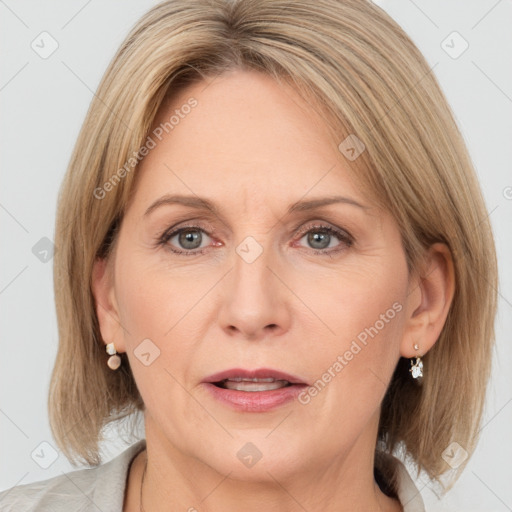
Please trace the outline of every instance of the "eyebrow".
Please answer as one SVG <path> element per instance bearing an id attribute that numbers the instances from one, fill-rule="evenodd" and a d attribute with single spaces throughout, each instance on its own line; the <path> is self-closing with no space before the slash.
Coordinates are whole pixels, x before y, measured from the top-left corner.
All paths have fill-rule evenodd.
<path id="1" fill-rule="evenodd" d="M 197 196 L 183 195 L 173 195 L 167 194 L 158 199 L 149 206 L 144 213 L 145 218 L 152 212 L 163 205 L 168 205 L 179 204 L 201 210 L 206 210 L 220 216 L 219 208 L 214 204 L 206 199 Z M 312 210 L 333 204 L 348 204 L 365 210 L 369 208 L 363 205 L 351 198 L 343 196 L 330 196 L 326 197 L 296 202 L 288 208 L 287 214 Z"/>

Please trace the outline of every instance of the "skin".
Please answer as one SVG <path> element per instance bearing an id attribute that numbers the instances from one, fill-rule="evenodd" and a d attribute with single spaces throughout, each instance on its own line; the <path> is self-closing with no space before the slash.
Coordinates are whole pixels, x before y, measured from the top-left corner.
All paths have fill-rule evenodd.
<path id="1" fill-rule="evenodd" d="M 204 82 L 190 86 L 159 112 L 155 127 L 194 96 L 199 103 L 141 162 L 135 194 L 123 219 L 115 250 L 109 260 L 98 260 L 94 268 L 93 287 L 103 342 L 114 342 L 118 352 L 126 352 L 144 402 L 148 463 L 143 498 L 145 510 L 257 511 L 333 511 L 402 510 L 400 504 L 382 493 L 373 478 L 374 453 L 381 402 L 399 358 L 425 354 L 438 339 L 453 296 L 453 266 L 445 245 L 432 245 L 421 274 L 409 275 L 398 226 L 389 213 L 378 208 L 351 177 L 347 161 L 332 141 L 320 116 L 291 89 L 280 87 L 268 77 L 252 71 L 233 71 L 218 77 L 206 87 Z M 403 308 L 306 406 L 295 401 L 263 414 L 233 411 L 210 396 L 200 381 L 212 374 L 232 367 L 281 369 L 314 384 L 350 346 L 357 335 L 376 322 L 396 302 Z M 145 217 L 144 212 L 156 200 L 168 193 L 198 196 L 217 204 L 219 215 L 178 204 L 160 206 Z M 145 452 L 134 459 L 129 475 L 124 510 L 137 512 Z M 345 196 L 363 207 L 341 202 L 310 211 L 285 213 L 293 202 L 334 195 Z M 194 246 L 184 246 L 177 235 L 161 246 L 155 241 L 165 229 L 190 225 L 204 238 Z M 259 243 L 263 251 L 256 260 L 248 264 L 235 250 L 248 235 Z M 161 353 L 148 367 L 141 363 L 133 352 L 148 337 Z M 236 454 L 248 441 L 257 446 L 263 457 L 250 469 L 240 462 Z M 352 244 L 332 234 L 319 243 L 306 235 L 322 235 L 317 225 L 339 228 L 352 236 Z M 205 247 L 205 252 L 191 256 L 172 253 L 171 249 L 193 252 Z"/>

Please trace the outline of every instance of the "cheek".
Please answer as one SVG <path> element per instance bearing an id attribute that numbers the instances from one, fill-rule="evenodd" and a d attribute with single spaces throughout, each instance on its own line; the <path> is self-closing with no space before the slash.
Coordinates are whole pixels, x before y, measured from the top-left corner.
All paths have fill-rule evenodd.
<path id="1" fill-rule="evenodd" d="M 170 328 L 165 322 L 172 320 L 168 317 L 170 297 L 169 288 L 164 287 L 162 282 L 150 274 L 139 269 L 128 271 L 129 267 L 125 265 L 126 272 L 122 272 L 126 276 L 119 278 L 119 284 L 115 287 L 119 290 L 118 297 L 118 303 L 121 320 L 126 328 L 125 336 L 129 336 L 131 345 L 140 338 L 160 338 L 163 330 Z"/>
<path id="2" fill-rule="evenodd" d="M 314 310 L 330 328 L 331 333 L 317 341 L 317 345 L 307 355 L 308 360 L 316 369 L 318 400 L 337 409 L 341 415 L 345 415 L 348 407 L 364 415 L 379 404 L 385 392 L 400 353 L 400 343 L 403 336 L 405 303 L 407 292 L 407 272 L 405 262 L 394 263 L 390 261 L 387 265 L 382 265 L 378 268 L 367 267 L 363 272 L 352 269 L 328 280 L 322 299 L 320 294 L 310 294 L 311 303 L 319 308 Z"/>
<path id="3" fill-rule="evenodd" d="M 161 340 L 173 330 L 180 329 L 187 321 L 187 317 L 197 303 L 205 294 L 215 281 L 214 276 L 207 273 L 200 275 L 196 272 L 182 268 L 170 268 L 154 257 L 156 263 L 146 254 L 126 251 L 127 257 L 121 258 L 116 268 L 116 280 L 117 300 L 119 307 L 120 315 L 133 342 L 142 336 Z"/>
<path id="4" fill-rule="evenodd" d="M 324 275 L 322 279 L 315 279 L 315 285 L 311 287 L 311 282 L 298 279 L 294 290 L 315 313 L 317 321 L 316 330 L 326 341 L 331 339 L 331 345 L 338 351 L 349 348 L 351 341 L 356 339 L 363 345 L 373 339 L 381 341 L 373 347 L 375 351 L 386 350 L 386 342 L 395 339 L 397 332 L 401 332 L 404 305 L 407 292 L 407 273 L 405 265 L 381 262 L 379 266 L 342 267 Z"/>
<path id="5" fill-rule="evenodd" d="M 154 264 L 146 254 L 126 251 L 127 256 L 121 259 L 116 267 L 116 295 L 127 354 L 139 387 L 147 386 L 149 393 L 161 385 L 169 389 L 170 372 L 181 380 L 187 380 L 189 370 L 200 354 L 199 345 L 204 336 L 204 327 L 212 317 L 207 315 L 208 298 L 204 296 L 213 288 L 219 278 L 212 272 L 204 269 L 201 273 L 184 268 L 172 269 L 158 261 Z M 149 352 L 150 365 L 146 366 L 148 356 L 140 357 Z M 157 379 L 164 380 L 158 385 Z"/>
<path id="6" fill-rule="evenodd" d="M 126 350 L 137 386 L 142 396 L 149 414 L 164 415 L 169 414 L 166 408 L 167 397 L 172 396 L 178 407 L 181 389 L 178 383 L 183 381 L 183 375 L 175 370 L 189 367 L 188 360 L 193 354 L 193 345 L 185 341 L 189 338 L 183 327 L 187 325 L 187 313 L 191 310 L 194 292 L 179 280 L 171 279 L 174 274 L 166 274 L 153 268 L 141 257 L 136 254 L 122 259 L 116 267 L 116 295 L 120 320 L 123 330 Z"/>

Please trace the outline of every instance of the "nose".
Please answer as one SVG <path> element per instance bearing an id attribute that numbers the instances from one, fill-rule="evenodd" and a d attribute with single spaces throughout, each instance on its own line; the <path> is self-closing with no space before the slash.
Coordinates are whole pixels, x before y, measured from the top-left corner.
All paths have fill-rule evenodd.
<path id="1" fill-rule="evenodd" d="M 258 340 L 282 334 L 288 330 L 291 322 L 290 299 L 290 293 L 284 284 L 277 265 L 270 254 L 270 250 L 265 250 L 255 261 L 249 262 L 235 252 L 233 268 L 223 280 L 222 299 L 218 317 L 221 327 L 229 336 L 252 340 Z"/>

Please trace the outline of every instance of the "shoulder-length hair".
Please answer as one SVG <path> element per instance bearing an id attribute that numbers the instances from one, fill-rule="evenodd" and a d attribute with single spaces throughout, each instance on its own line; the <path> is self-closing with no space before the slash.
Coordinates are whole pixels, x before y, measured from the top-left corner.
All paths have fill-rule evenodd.
<path id="1" fill-rule="evenodd" d="M 309 102 L 325 113 L 325 121 L 337 145 L 353 134 L 365 145 L 358 160 L 346 162 L 377 201 L 393 215 L 400 229 L 410 271 L 418 269 L 426 249 L 436 241 L 448 244 L 454 259 L 456 290 L 449 313 L 438 341 L 425 356 L 424 381 L 420 387 L 410 378 L 408 360 L 400 358 L 383 402 L 378 437 L 380 450 L 400 449 L 417 463 L 417 467 L 436 479 L 449 469 L 441 454 L 454 440 L 471 454 L 476 444 L 490 370 L 496 308 L 497 268 L 493 236 L 475 171 L 451 110 L 430 67 L 410 38 L 382 9 L 365 0 L 168 0 L 152 8 L 133 28 L 110 63 L 89 108 L 60 191 L 55 234 L 54 281 L 60 347 L 51 379 L 49 405 L 51 426 L 58 445 L 72 463 L 100 464 L 99 443 L 103 429 L 108 423 L 145 409 L 125 354 L 120 371 L 112 372 L 106 364 L 107 355 L 100 333 L 91 286 L 92 269 L 96 258 L 108 257 L 116 240 L 117 230 L 134 189 L 137 165 L 159 108 L 166 99 L 195 81 L 210 80 L 231 69 L 259 70 L 282 84 L 290 84 Z"/>

